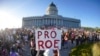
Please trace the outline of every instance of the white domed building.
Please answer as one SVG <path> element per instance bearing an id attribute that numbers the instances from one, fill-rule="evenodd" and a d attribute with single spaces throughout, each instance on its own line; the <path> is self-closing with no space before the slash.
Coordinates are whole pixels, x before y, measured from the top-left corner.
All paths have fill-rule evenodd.
<path id="1" fill-rule="evenodd" d="M 46 14 L 43 16 L 36 16 L 28 17 L 24 17 L 22 21 L 22 27 L 25 28 L 39 27 L 44 27 L 42 26 L 49 27 L 59 27 L 72 28 L 77 28 L 81 27 L 80 20 L 78 19 L 71 18 L 60 16 L 62 15 L 58 15 L 58 10 L 55 4 L 52 2 L 48 7 L 46 11 Z"/>

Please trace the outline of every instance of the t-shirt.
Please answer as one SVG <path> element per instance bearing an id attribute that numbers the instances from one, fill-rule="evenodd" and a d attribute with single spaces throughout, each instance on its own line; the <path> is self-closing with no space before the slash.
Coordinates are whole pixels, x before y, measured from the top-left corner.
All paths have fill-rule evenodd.
<path id="1" fill-rule="evenodd" d="M 44 52 L 44 56 L 53 56 L 53 50 L 49 49 L 48 49 Z"/>
<path id="2" fill-rule="evenodd" d="M 18 53 L 16 52 L 10 52 L 10 56 L 18 56 Z"/>

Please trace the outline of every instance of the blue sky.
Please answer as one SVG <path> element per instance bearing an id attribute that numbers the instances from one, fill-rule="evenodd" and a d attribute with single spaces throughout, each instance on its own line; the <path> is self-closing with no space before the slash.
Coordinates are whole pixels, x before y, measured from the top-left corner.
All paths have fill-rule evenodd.
<path id="1" fill-rule="evenodd" d="M 92 27 L 100 27 L 100 0 L 0 0 L 0 8 L 1 12 L 2 10 L 6 12 L 6 11 L 16 17 L 15 19 L 13 16 L 13 20 L 14 18 L 17 22 L 18 19 L 18 23 L 20 23 L 15 26 L 11 25 L 14 27 L 19 26 L 21 26 L 22 20 L 23 17 L 34 16 L 43 16 L 45 14 L 46 10 L 46 9 L 51 2 L 54 2 L 56 5 L 57 6 L 59 15 L 61 15 L 65 17 L 69 17 L 79 19 L 81 20 L 81 26 Z M 11 18 L 5 18 L 11 21 L 13 21 L 9 19 Z M 15 23 L 10 23 L 13 24 Z M 2 19 L 1 17 L 0 19 Z"/>

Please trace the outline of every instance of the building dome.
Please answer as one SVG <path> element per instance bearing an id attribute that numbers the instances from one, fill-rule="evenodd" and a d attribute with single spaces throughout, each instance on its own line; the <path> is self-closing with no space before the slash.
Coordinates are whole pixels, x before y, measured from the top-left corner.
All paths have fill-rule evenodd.
<path id="1" fill-rule="evenodd" d="M 48 7 L 46 11 L 46 14 L 49 15 L 58 15 L 58 11 L 56 5 L 52 2 Z"/>
<path id="2" fill-rule="evenodd" d="M 53 2 L 48 6 L 52 6 L 56 7 L 56 6 Z"/>

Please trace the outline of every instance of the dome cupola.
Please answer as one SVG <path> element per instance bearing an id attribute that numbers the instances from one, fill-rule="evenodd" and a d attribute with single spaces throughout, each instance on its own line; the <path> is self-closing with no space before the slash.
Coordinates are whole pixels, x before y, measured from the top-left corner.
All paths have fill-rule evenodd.
<path id="1" fill-rule="evenodd" d="M 56 5 L 52 2 L 48 7 L 46 11 L 46 15 L 58 15 L 58 11 Z"/>

